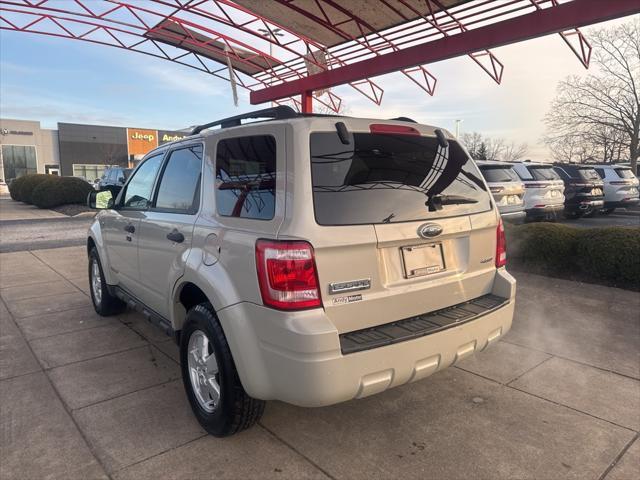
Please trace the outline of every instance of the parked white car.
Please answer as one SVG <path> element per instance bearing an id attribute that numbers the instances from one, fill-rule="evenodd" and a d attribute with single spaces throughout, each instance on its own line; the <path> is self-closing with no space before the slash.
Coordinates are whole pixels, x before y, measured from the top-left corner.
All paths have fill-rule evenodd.
<path id="1" fill-rule="evenodd" d="M 528 219 L 554 219 L 561 215 L 564 209 L 565 198 L 564 193 L 565 186 L 563 181 L 557 173 L 553 170 L 553 165 L 541 163 L 520 162 L 512 164 L 514 170 L 525 185 L 525 194 L 524 199 L 526 215 Z"/>
<path id="2" fill-rule="evenodd" d="M 190 136 L 148 152 L 114 199 L 111 190 L 92 191 L 87 202 L 95 209 L 101 196 L 107 197 L 88 232 L 89 282 L 94 308 L 101 315 L 114 315 L 133 304 L 150 320 L 164 328 L 179 343 L 183 383 L 195 416 L 206 431 L 217 436 L 231 435 L 254 424 L 263 413 L 265 400 L 278 400 L 301 406 L 322 406 L 364 397 L 425 378 L 498 341 L 511 327 L 515 301 L 515 279 L 505 270 L 506 250 L 503 224 L 480 173 L 460 143 L 446 130 L 410 122 L 298 114 L 290 108 L 282 106 L 212 122 L 195 128 Z M 242 120 L 269 119 L 243 125 Z"/>
<path id="3" fill-rule="evenodd" d="M 616 208 L 625 207 L 636 205 L 640 202 L 639 193 L 639 180 L 634 174 L 630 167 L 617 164 L 607 164 L 605 165 L 595 165 L 594 168 L 604 183 L 604 206 L 601 213 L 609 214 L 613 212 Z"/>
<path id="4" fill-rule="evenodd" d="M 503 220 L 512 223 L 520 223 L 524 220 L 526 216 L 524 200 L 525 192 L 525 186 L 513 169 L 513 165 L 509 163 L 492 161 L 476 161 L 477 164 L 485 180 L 489 186 L 491 192 Z"/>

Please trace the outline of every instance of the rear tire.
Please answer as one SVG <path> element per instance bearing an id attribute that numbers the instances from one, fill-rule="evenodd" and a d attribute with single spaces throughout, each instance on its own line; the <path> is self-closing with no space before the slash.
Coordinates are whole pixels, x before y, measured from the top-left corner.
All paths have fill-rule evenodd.
<path id="1" fill-rule="evenodd" d="M 217 437 L 226 437 L 253 426 L 262 416 L 266 402 L 250 397 L 245 391 L 240 381 L 225 335 L 210 303 L 203 303 L 188 310 L 186 321 L 181 333 L 180 357 L 183 382 L 186 393 L 194 414 L 201 426 L 210 434 Z"/>
<path id="2" fill-rule="evenodd" d="M 580 213 L 572 212 L 566 212 L 568 213 L 564 213 L 565 218 L 568 219 L 577 219 L 581 217 L 581 215 Z"/>
<path id="3" fill-rule="evenodd" d="M 615 211 L 615 208 L 606 208 L 601 210 L 601 214 L 605 215 L 609 215 Z"/>
<path id="4" fill-rule="evenodd" d="M 100 316 L 110 316 L 118 314 L 125 310 L 126 304 L 121 300 L 110 293 L 107 285 L 98 253 L 95 247 L 89 252 L 89 289 L 94 309 Z"/>

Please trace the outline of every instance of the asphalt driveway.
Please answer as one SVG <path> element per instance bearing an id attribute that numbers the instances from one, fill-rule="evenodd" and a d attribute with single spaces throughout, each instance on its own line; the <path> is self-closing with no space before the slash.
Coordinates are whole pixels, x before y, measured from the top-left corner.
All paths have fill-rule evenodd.
<path id="1" fill-rule="evenodd" d="M 206 436 L 192 416 L 180 380 L 177 349 L 170 339 L 134 312 L 107 319 L 97 317 L 90 305 L 84 247 L 54 249 L 0 254 L 0 478 L 112 478 L 116 479 L 167 478 L 364 478 L 515 479 L 640 479 L 640 295 L 629 291 L 520 274 L 514 329 L 499 344 L 423 381 L 397 388 L 376 396 L 321 409 L 303 409 L 277 402 L 269 403 L 263 420 L 252 429 L 226 440 Z"/>

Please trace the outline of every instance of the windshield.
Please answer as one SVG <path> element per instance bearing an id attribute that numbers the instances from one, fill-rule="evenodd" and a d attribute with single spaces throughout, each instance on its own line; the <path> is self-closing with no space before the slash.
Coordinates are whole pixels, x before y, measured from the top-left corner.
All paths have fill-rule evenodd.
<path id="1" fill-rule="evenodd" d="M 601 179 L 597 172 L 592 168 L 581 168 L 579 169 L 578 169 L 580 174 L 583 179 L 588 180 L 601 180 Z"/>
<path id="2" fill-rule="evenodd" d="M 618 175 L 621 178 L 632 179 L 636 178 L 635 177 L 631 169 L 625 168 L 616 168 L 615 171 Z"/>
<path id="3" fill-rule="evenodd" d="M 527 168 L 532 176 L 534 180 L 556 180 L 560 179 L 559 175 L 554 171 L 552 167 L 537 167 L 529 166 Z"/>
<path id="4" fill-rule="evenodd" d="M 512 182 L 519 181 L 519 178 L 516 173 L 511 167 L 497 166 L 488 166 L 480 165 L 479 167 L 481 172 L 487 182 L 492 183 L 497 183 Z"/>
<path id="5" fill-rule="evenodd" d="M 336 132 L 311 133 L 310 140 L 314 207 L 316 220 L 320 225 L 346 225 L 390 223 L 423 220 L 481 212 L 491 209 L 491 201 L 476 167 L 459 144 L 450 140 L 448 147 L 442 148 L 435 137 L 404 135 L 360 133 L 349 134 L 349 144 L 344 146 Z"/>

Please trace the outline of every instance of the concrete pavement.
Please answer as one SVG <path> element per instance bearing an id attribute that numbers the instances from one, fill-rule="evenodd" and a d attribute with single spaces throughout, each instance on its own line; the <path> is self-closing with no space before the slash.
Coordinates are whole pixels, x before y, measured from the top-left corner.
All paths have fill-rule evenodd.
<path id="1" fill-rule="evenodd" d="M 228 440 L 206 436 L 191 414 L 180 380 L 177 346 L 135 312 L 105 319 L 94 314 L 88 295 L 86 256 L 83 246 L 56 249 L 0 254 L 0 478 L 111 478 L 115 479 L 204 478 L 365 478 L 510 479 L 514 478 L 619 480 L 640 478 L 640 299 L 637 293 L 520 273 L 516 317 L 512 330 L 498 345 L 430 378 L 368 398 L 321 409 L 304 409 L 271 401 L 260 424 Z"/>

